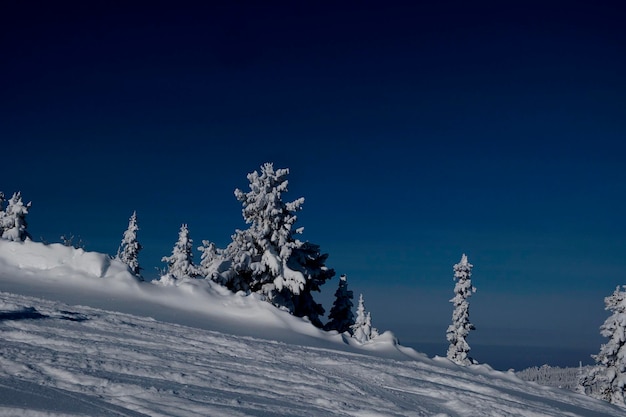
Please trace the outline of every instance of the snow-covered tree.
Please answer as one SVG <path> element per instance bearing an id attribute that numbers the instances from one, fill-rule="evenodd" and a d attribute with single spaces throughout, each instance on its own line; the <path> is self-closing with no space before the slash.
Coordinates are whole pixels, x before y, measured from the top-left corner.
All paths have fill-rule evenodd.
<path id="1" fill-rule="evenodd" d="M 193 263 L 193 242 L 189 235 L 187 224 L 182 224 L 179 233 L 179 237 L 173 248 L 171 256 L 162 257 L 162 262 L 167 262 L 167 274 L 176 279 L 181 279 L 186 277 L 193 278 L 197 276 L 197 270 Z"/>
<path id="2" fill-rule="evenodd" d="M 301 209 L 304 199 L 300 198 L 290 203 L 282 202 L 282 193 L 287 191 L 288 182 L 285 177 L 290 173 L 288 169 L 274 170 L 272 163 L 266 163 L 261 168 L 261 175 L 256 170 L 248 175 L 250 191 L 246 193 L 236 188 L 235 196 L 243 205 L 242 213 L 246 223 L 250 224 L 249 232 L 257 253 L 253 254 L 249 267 L 252 271 L 250 286 L 253 291 L 260 291 L 268 295 L 287 287 L 292 293 L 298 293 L 304 289 L 305 279 L 301 274 L 291 274 L 286 265 L 293 249 L 300 246 L 301 242 L 294 238 L 293 234 L 300 234 L 301 230 L 292 231 L 292 227 L 297 218 L 295 213 Z"/>
<path id="3" fill-rule="evenodd" d="M 223 275 L 225 278 L 223 285 L 235 292 L 240 291 L 250 291 L 251 284 L 253 283 L 253 267 L 255 267 L 260 263 L 257 261 L 253 262 L 253 259 L 259 259 L 260 255 L 249 230 L 236 230 L 231 237 L 232 241 L 226 248 L 223 253 L 225 260 L 230 264 L 229 270 Z"/>
<path id="4" fill-rule="evenodd" d="M 324 326 L 320 318 L 325 311 L 321 304 L 317 303 L 313 298 L 313 292 L 320 292 L 320 287 L 329 279 L 335 275 L 335 271 L 325 266 L 328 255 L 321 253 L 320 246 L 307 241 L 303 243 L 297 248 L 294 249 L 287 263 L 288 267 L 292 270 L 301 272 L 305 278 L 304 289 L 296 294 L 286 291 L 281 291 L 280 296 L 288 298 L 281 305 L 293 305 L 293 314 L 299 317 L 307 316 L 315 326 L 320 328 Z"/>
<path id="5" fill-rule="evenodd" d="M 76 237 L 73 234 L 69 233 L 70 234 L 65 234 L 60 236 L 61 242 L 64 246 L 76 248 L 74 249 L 85 249 L 86 244 L 80 236 Z"/>
<path id="6" fill-rule="evenodd" d="M 233 241 L 225 251 L 225 257 L 230 261 L 233 273 L 229 280 L 228 287 L 235 289 L 244 289 L 263 294 L 275 305 L 285 308 L 297 316 L 307 316 L 317 327 L 322 325 L 319 317 L 324 311 L 320 304 L 315 303 L 310 291 L 319 291 L 319 286 L 334 275 L 334 270 L 325 267 L 326 255 L 320 253 L 319 246 L 298 240 L 295 236 L 302 233 L 302 228 L 294 229 L 294 224 L 298 217 L 294 214 L 301 209 L 304 199 L 300 198 L 292 202 L 286 203 L 282 201 L 282 194 L 287 191 L 288 182 L 286 178 L 289 172 L 288 168 L 274 170 L 272 163 L 266 163 L 261 168 L 261 173 L 254 171 L 248 175 L 250 191 L 246 193 L 236 188 L 235 196 L 243 205 L 242 213 L 246 223 L 251 226 L 245 231 L 238 231 L 233 237 Z"/>
<path id="7" fill-rule="evenodd" d="M 596 366 L 588 373 L 581 378 L 581 384 L 586 393 L 620 406 L 626 406 L 626 300 L 626 286 L 618 286 L 612 294 L 605 298 L 605 309 L 613 313 L 606 320 L 600 328 L 601 335 L 610 339 L 607 343 L 602 345 L 599 353 L 592 356 L 596 362 Z"/>
<path id="8" fill-rule="evenodd" d="M 197 268 L 198 275 L 224 285 L 228 283 L 228 276 L 229 263 L 224 256 L 224 250 L 216 247 L 214 243 L 203 239 L 202 246 L 197 248 L 201 253 L 201 261 Z"/>
<path id="9" fill-rule="evenodd" d="M 214 243 L 206 240 L 202 240 L 202 245 L 197 248 L 201 253 L 201 258 L 200 263 L 198 267 L 198 272 L 200 276 L 210 279 L 213 271 L 213 265 L 215 261 L 219 260 L 218 249 Z"/>
<path id="10" fill-rule="evenodd" d="M 352 311 L 353 303 L 353 293 L 348 287 L 347 277 L 345 274 L 340 276 L 338 287 L 335 293 L 335 300 L 329 314 L 329 322 L 324 326 L 325 330 L 336 330 L 340 333 L 350 331 L 351 326 L 355 324 L 355 319 Z"/>
<path id="11" fill-rule="evenodd" d="M 14 241 L 23 241 L 31 238 L 27 230 L 26 216 L 31 205 L 31 203 L 24 204 L 22 200 L 21 193 L 17 192 L 9 199 L 6 209 L 2 218 L 2 238 Z"/>
<path id="12" fill-rule="evenodd" d="M 360 294 L 357 310 L 357 316 L 354 324 L 350 327 L 352 335 L 352 337 L 361 343 L 367 342 L 375 338 L 379 335 L 378 330 L 372 326 L 371 315 L 370 313 L 366 311 L 363 295 Z"/>
<path id="13" fill-rule="evenodd" d="M 135 210 L 129 220 L 128 228 L 124 233 L 120 246 L 117 253 L 117 258 L 128 266 L 135 275 L 140 276 L 141 268 L 138 261 L 138 253 L 142 250 L 142 246 L 137 239 L 137 232 L 139 229 L 137 223 L 137 216 Z"/>
<path id="14" fill-rule="evenodd" d="M 5 201 L 5 196 L 3 192 L 0 192 L 0 236 L 1 238 L 4 232 L 4 219 L 6 215 L 4 208 Z"/>
<path id="15" fill-rule="evenodd" d="M 467 342 L 466 339 L 470 331 L 475 329 L 474 325 L 469 321 L 469 304 L 468 299 L 477 289 L 472 286 L 471 277 L 471 272 L 473 265 L 468 262 L 467 256 L 463 254 L 460 262 L 454 266 L 454 279 L 457 281 L 454 290 L 456 296 L 449 301 L 454 304 L 454 309 L 452 317 L 452 323 L 447 330 L 447 339 L 450 344 L 447 353 L 447 358 L 460 365 L 468 365 L 475 362 L 468 355 L 470 351 L 470 347 Z"/>

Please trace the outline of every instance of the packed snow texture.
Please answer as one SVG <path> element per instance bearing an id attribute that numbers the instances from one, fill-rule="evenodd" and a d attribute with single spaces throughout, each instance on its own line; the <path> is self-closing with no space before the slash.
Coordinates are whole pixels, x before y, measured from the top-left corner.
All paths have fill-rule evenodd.
<path id="1" fill-rule="evenodd" d="M 336 332 L 325 332 L 253 296 L 234 294 L 207 280 L 178 280 L 174 286 L 162 286 L 140 281 L 124 264 L 105 255 L 62 246 L 25 242 L 0 241 L 0 330 L 2 345 L 0 356 L 0 416 L 194 416 L 498 416 L 578 416 L 583 417 L 624 416 L 624 409 L 578 394 L 522 381 L 513 374 L 495 371 L 486 365 L 461 367 L 444 358 L 432 359 L 394 343 L 395 339 L 389 331 L 363 345 Z"/>

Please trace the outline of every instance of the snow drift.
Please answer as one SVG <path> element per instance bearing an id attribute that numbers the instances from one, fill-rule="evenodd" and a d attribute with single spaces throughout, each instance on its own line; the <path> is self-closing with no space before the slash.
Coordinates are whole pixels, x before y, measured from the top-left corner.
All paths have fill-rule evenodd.
<path id="1" fill-rule="evenodd" d="M 592 417 L 625 415 L 622 409 L 577 394 L 524 382 L 510 373 L 497 372 L 485 365 L 460 367 L 443 358 L 432 359 L 397 344 L 390 331 L 363 345 L 335 332 L 325 332 L 253 296 L 234 294 L 206 280 L 188 280 L 172 287 L 139 281 L 123 264 L 105 255 L 57 245 L 0 241 L 0 331 L 2 346 L 0 357 L 0 416 L 308 416 L 579 416 Z"/>

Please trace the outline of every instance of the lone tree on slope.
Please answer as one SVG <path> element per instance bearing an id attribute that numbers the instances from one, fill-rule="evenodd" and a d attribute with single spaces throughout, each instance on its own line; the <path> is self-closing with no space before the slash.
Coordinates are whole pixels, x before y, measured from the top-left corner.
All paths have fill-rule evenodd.
<path id="1" fill-rule="evenodd" d="M 32 203 L 23 204 L 21 192 L 16 192 L 8 201 L 6 209 L 1 217 L 2 225 L 1 223 L 2 238 L 14 241 L 23 241 L 31 238 L 29 233 L 27 231 L 27 223 L 25 218 Z M 3 195 L 1 199 L 5 199 Z"/>
<path id="2" fill-rule="evenodd" d="M 591 396 L 608 401 L 619 406 L 626 406 L 625 400 L 626 392 L 626 290 L 626 286 L 618 286 L 612 294 L 604 299 L 605 303 L 605 309 L 613 312 L 600 328 L 601 335 L 610 339 L 607 343 L 602 345 L 600 351 L 597 355 L 592 355 L 597 365 L 586 375 L 582 377 L 581 384 L 584 391 Z"/>
<path id="3" fill-rule="evenodd" d="M 470 330 L 474 330 L 475 326 L 469 321 L 469 305 L 468 298 L 477 290 L 472 286 L 471 279 L 471 272 L 473 265 L 468 262 L 467 256 L 463 254 L 460 262 L 453 267 L 454 271 L 454 279 L 457 280 L 454 290 L 456 296 L 449 301 L 454 304 L 454 309 L 452 317 L 452 323 L 447 330 L 447 339 L 450 344 L 447 353 L 447 358 L 460 365 L 468 365 L 475 362 L 468 355 L 470 351 L 470 347 L 466 341 L 468 335 Z"/>
<path id="4" fill-rule="evenodd" d="M 138 253 L 142 250 L 142 246 L 137 239 L 137 232 L 139 229 L 137 223 L 137 216 L 135 210 L 130 218 L 127 230 L 124 232 L 122 240 L 116 256 L 119 260 L 128 265 L 131 270 L 135 275 L 140 276 L 140 272 L 143 268 L 140 267 L 138 260 Z"/>
<path id="5" fill-rule="evenodd" d="M 4 219 L 6 215 L 5 211 L 4 210 L 4 204 L 6 200 L 5 197 L 4 193 L 0 191 L 0 236 L 1 238 L 4 232 Z"/>
<path id="6" fill-rule="evenodd" d="M 323 327 L 319 317 L 324 313 L 324 308 L 313 300 L 312 291 L 319 291 L 321 285 L 334 275 L 334 270 L 325 267 L 327 255 L 321 253 L 318 245 L 298 240 L 295 236 L 302 233 L 303 228 L 293 229 L 298 217 L 294 214 L 302 208 L 304 197 L 288 203 L 282 201 L 282 193 L 287 191 L 288 182 L 286 178 L 289 173 L 288 169 L 274 169 L 272 163 L 266 163 L 261 168 L 261 174 L 255 171 L 247 175 L 250 191 L 246 193 L 236 188 L 235 196 L 243 204 L 242 214 L 249 228 L 243 231 L 238 230 L 233 237 L 233 241 L 224 252 L 225 257 L 230 261 L 232 270 L 227 286 L 233 290 L 244 289 L 263 294 L 271 303 L 288 310 L 298 317 L 307 316 L 316 327 Z"/>
<path id="7" fill-rule="evenodd" d="M 352 337 L 361 343 L 367 342 L 375 338 L 379 335 L 378 330 L 372 326 L 371 314 L 366 311 L 363 295 L 360 294 L 357 310 L 357 316 L 355 322 L 351 327 Z"/>
<path id="8" fill-rule="evenodd" d="M 335 293 L 335 300 L 329 314 L 329 321 L 324 328 L 326 330 L 335 330 L 341 333 L 348 331 L 350 331 L 351 326 L 355 324 L 355 319 L 352 311 L 353 303 L 353 293 L 348 287 L 347 277 L 345 274 L 340 276 L 338 288 Z"/>
<path id="9" fill-rule="evenodd" d="M 167 274 L 176 279 L 181 279 L 186 277 L 191 278 L 198 276 L 193 261 L 192 244 L 193 242 L 189 235 L 187 224 L 182 224 L 179 233 L 179 237 L 173 248 L 171 256 L 162 257 L 162 262 L 166 262 L 168 266 Z"/>

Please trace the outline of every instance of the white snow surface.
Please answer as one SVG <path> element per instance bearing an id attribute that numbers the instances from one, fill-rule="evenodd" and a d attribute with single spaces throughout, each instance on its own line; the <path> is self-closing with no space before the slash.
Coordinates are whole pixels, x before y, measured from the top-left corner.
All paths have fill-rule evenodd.
<path id="1" fill-rule="evenodd" d="M 335 332 L 325 332 L 253 296 L 233 294 L 206 280 L 184 280 L 168 287 L 137 280 L 122 263 L 105 255 L 59 245 L 0 241 L 0 416 L 58 417 L 75 416 L 359 416 L 430 416 L 434 417 L 489 416 L 564 416 L 573 417 L 626 416 L 626 410 L 578 394 L 522 381 L 513 374 L 495 371 L 486 365 L 459 366 L 444 358 L 431 358 L 399 345 L 389 331 L 363 346 Z"/>

